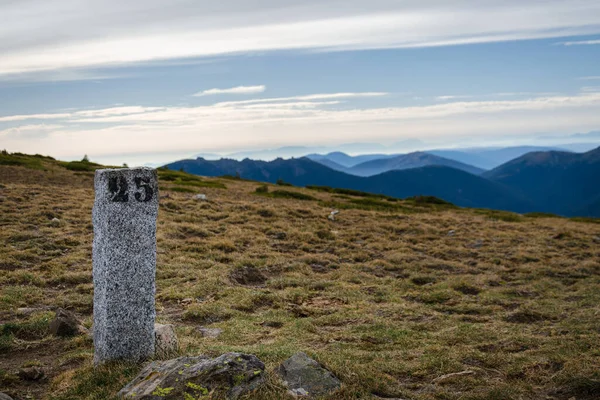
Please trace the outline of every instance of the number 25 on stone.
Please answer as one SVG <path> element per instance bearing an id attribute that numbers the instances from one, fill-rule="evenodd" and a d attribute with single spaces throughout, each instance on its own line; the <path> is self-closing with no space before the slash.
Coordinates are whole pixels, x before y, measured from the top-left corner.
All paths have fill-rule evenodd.
<path id="1" fill-rule="evenodd" d="M 128 190 L 129 186 L 124 176 L 109 177 L 108 188 L 111 195 L 110 200 L 113 202 L 129 202 L 129 195 Z M 152 199 L 154 192 L 150 185 L 150 180 L 147 178 L 135 177 L 134 180 L 137 190 L 134 194 L 135 199 L 140 202 L 147 202 Z M 143 189 L 143 193 L 139 191 Z"/>

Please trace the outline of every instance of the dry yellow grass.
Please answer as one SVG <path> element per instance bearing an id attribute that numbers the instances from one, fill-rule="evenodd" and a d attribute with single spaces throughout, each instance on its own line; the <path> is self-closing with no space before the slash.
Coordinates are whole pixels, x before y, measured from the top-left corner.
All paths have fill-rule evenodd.
<path id="1" fill-rule="evenodd" d="M 307 194 L 318 200 L 264 197 L 255 193 L 258 183 L 223 179 L 184 180 L 162 174 L 159 218 L 158 229 L 157 300 L 158 321 L 176 324 L 183 354 L 217 354 L 234 350 L 258 355 L 270 371 L 295 352 L 303 350 L 327 366 L 345 383 L 332 399 L 381 398 L 440 399 L 600 399 L 600 225 L 559 218 L 532 218 L 503 213 L 396 202 L 289 187 L 279 189 Z M 140 369 L 137 365 L 116 364 L 94 370 L 91 365 L 93 345 L 89 338 L 58 339 L 47 335 L 47 324 L 55 307 L 71 308 L 90 326 L 92 309 L 91 252 L 92 237 L 91 210 L 93 201 L 92 172 L 73 172 L 50 160 L 42 160 L 40 169 L 0 165 L 0 322 L 0 390 L 22 398 L 75 399 L 109 399 Z M 47 371 L 48 381 L 33 383 L 21 382 L 14 374 L 24 363 L 38 362 Z M 242 266 L 256 267 L 267 279 L 263 284 L 247 285 L 236 283 L 230 275 Z M 266 385 L 249 399 L 286 399 L 285 388 L 271 375 Z M 202 338 L 197 326 L 219 327 L 224 331 L 218 338 Z M 327 220 L 332 204 L 342 209 L 334 222 Z M 190 191 L 207 194 L 208 202 L 192 200 Z"/>

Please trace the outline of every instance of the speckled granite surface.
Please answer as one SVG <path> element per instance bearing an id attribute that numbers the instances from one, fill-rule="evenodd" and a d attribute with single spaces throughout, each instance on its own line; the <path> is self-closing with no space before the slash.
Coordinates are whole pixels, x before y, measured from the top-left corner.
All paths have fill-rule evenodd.
<path id="1" fill-rule="evenodd" d="M 156 256 L 156 225 L 159 195 L 156 170 L 149 168 L 135 168 L 131 169 L 111 169 L 97 170 L 95 176 L 95 201 L 93 211 L 94 238 L 93 247 L 94 317 L 94 341 L 95 353 L 94 360 L 96 364 L 115 359 L 140 360 L 154 355 L 155 291 Z"/>

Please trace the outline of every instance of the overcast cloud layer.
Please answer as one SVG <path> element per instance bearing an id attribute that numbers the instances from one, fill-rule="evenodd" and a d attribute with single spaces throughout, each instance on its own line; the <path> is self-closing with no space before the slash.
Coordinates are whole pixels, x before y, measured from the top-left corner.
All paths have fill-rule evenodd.
<path id="1" fill-rule="evenodd" d="M 274 143 L 285 145 L 308 143 L 330 144 L 368 140 L 397 141 L 399 128 L 416 138 L 422 135 L 441 139 L 501 133 L 524 134 L 533 131 L 544 132 L 558 132 L 572 129 L 591 130 L 599 125 L 600 92 L 590 92 L 572 96 L 553 96 L 513 99 L 509 100 L 459 101 L 427 106 L 353 109 L 335 109 L 333 105 L 363 97 L 385 96 L 385 93 L 334 93 L 292 97 L 216 103 L 208 106 L 184 107 L 120 107 L 64 113 L 20 115 L 1 117 L 0 122 L 20 122 L 17 126 L 0 131 L 0 140 L 11 148 L 21 149 L 25 142 L 29 152 L 49 154 L 70 158 L 84 153 L 93 154 L 97 160 L 114 160 L 111 156 L 120 154 L 117 149 L 132 149 L 138 153 L 165 152 L 182 156 L 189 154 L 191 149 L 201 149 L 205 151 L 236 150 L 263 146 L 269 148 Z M 146 161 L 169 161 L 155 158 Z M 372 133 L 365 138 L 365 132 Z"/>
<path id="2" fill-rule="evenodd" d="M 120 65 L 129 63 L 261 51 L 288 49 L 332 50 L 437 46 L 592 34 L 600 33 L 600 2 L 596 0 L 461 0 L 457 1 L 435 0 L 326 0 L 259 0 L 255 1 L 239 0 L 128 0 L 3 0 L 0 5 L 0 75 L 15 74 L 36 71 Z"/>
<path id="3" fill-rule="evenodd" d="M 97 161 L 130 161 L 129 155 L 144 162 L 158 162 L 201 152 L 221 152 L 288 145 L 333 145 L 351 142 L 393 142 L 409 137 L 449 142 L 461 137 L 498 139 L 504 135 L 525 136 L 540 133 L 573 133 L 600 129 L 600 36 L 600 0 L 168 0 L 0 0 L 0 148 L 72 159 L 89 153 Z M 143 155 L 169 152 L 168 159 Z"/>

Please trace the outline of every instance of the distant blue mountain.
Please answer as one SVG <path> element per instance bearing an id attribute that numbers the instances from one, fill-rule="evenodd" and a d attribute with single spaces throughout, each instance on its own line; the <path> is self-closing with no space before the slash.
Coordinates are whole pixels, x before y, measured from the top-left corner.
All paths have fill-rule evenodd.
<path id="1" fill-rule="evenodd" d="M 513 188 L 536 204 L 538 211 L 569 215 L 600 216 L 600 148 L 600 147 L 585 153 L 575 153 L 554 151 L 529 153 L 513 160 L 483 174 L 484 177 L 496 182 Z"/>
<path id="2" fill-rule="evenodd" d="M 333 162 L 343 167 L 348 168 L 354 167 L 356 165 L 369 161 L 379 159 L 384 159 L 393 157 L 396 155 L 376 154 L 371 154 L 352 156 L 342 152 L 332 152 L 324 155 L 316 154 L 310 154 L 306 156 L 308 158 L 314 161 L 327 165 L 325 160 Z"/>
<path id="3" fill-rule="evenodd" d="M 490 147 L 457 149 L 442 149 L 404 154 L 367 154 L 352 156 L 342 152 L 333 152 L 326 154 L 310 154 L 305 156 L 313 160 L 332 167 L 337 170 L 361 176 L 366 176 L 384 172 L 389 170 L 414 168 L 429 165 L 444 165 L 463 170 L 471 173 L 478 174 L 485 170 L 490 170 L 506 162 L 530 152 L 539 151 L 565 150 L 559 147 L 531 146 L 512 146 L 514 147 L 494 148 Z M 425 153 L 442 158 L 440 159 L 433 158 L 427 159 L 423 154 Z M 369 162 L 373 163 L 362 168 L 356 166 Z M 333 162 L 348 169 L 336 167 L 328 161 Z M 384 161 L 392 158 L 398 158 L 394 161 Z M 453 165 L 450 160 L 459 163 Z M 377 162 L 374 160 L 382 160 Z"/>
<path id="4" fill-rule="evenodd" d="M 357 165 L 347 170 L 348 173 L 360 176 L 370 176 L 380 174 L 388 171 L 401 170 L 431 166 L 445 166 L 468 172 L 475 175 L 481 174 L 484 170 L 467 164 L 446 158 L 424 152 L 416 152 L 408 154 L 399 155 L 368 161 Z"/>
<path id="5" fill-rule="evenodd" d="M 530 152 L 539 151 L 564 150 L 556 147 L 532 146 L 513 146 L 515 147 L 493 148 L 478 148 L 447 150 L 431 150 L 426 152 L 432 154 L 475 166 L 482 169 L 487 170 L 492 169 L 500 165 Z"/>
<path id="6" fill-rule="evenodd" d="M 246 159 L 242 161 L 227 159 L 209 161 L 202 158 L 178 161 L 167 165 L 168 169 L 181 170 L 194 174 L 206 176 L 238 175 L 243 178 L 274 183 L 280 179 L 298 186 L 318 185 L 359 190 L 402 198 L 419 195 L 429 195 L 438 197 L 460 206 L 489 208 L 522 212 L 548 212 L 570 216 L 587 216 L 600 217 L 600 147 L 585 153 L 575 153 L 556 151 L 533 152 L 523 155 L 479 176 L 448 166 L 430 166 L 391 171 L 367 177 L 360 177 L 336 170 L 305 157 L 285 160 L 279 159 L 269 162 Z M 336 163 L 335 168 L 347 168 Z M 394 161 L 394 157 L 382 161 Z"/>
<path id="7" fill-rule="evenodd" d="M 398 171 L 391 171 L 371 177 L 360 177 L 333 170 L 323 165 L 306 158 L 284 160 L 280 159 L 268 162 L 246 159 L 242 161 L 227 159 L 208 161 L 200 158 L 193 160 L 184 160 L 169 164 L 167 168 L 204 176 L 238 175 L 243 178 L 274 183 L 280 179 L 298 186 L 318 185 L 359 190 L 402 198 L 420 195 L 429 195 L 439 197 L 460 206 L 492 208 L 508 210 L 525 211 L 533 207 L 525 198 L 503 186 L 457 169 L 440 166 L 434 166 Z"/>
<path id="8" fill-rule="evenodd" d="M 240 160 L 247 158 L 258 160 L 273 160 L 277 158 L 286 158 L 306 156 L 308 154 L 329 153 L 335 150 L 338 152 L 352 152 L 369 153 L 385 151 L 387 147 L 381 144 L 373 143 L 349 143 L 340 145 L 335 149 L 330 147 L 318 146 L 288 146 L 271 149 L 253 150 L 239 152 L 228 154 L 224 157 Z M 196 157 L 202 157 L 201 154 Z"/>

